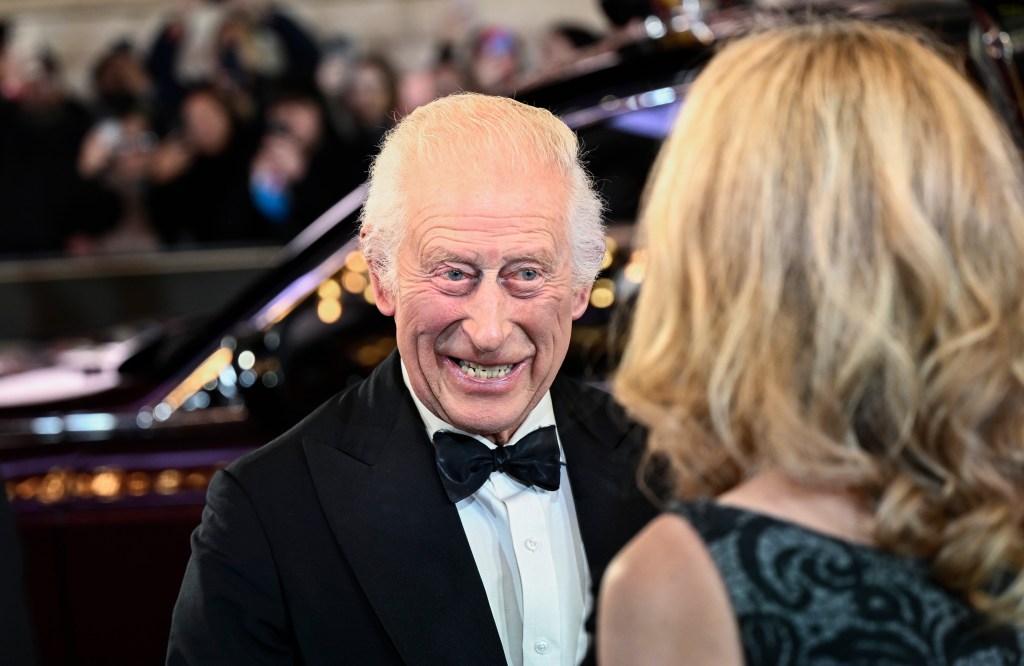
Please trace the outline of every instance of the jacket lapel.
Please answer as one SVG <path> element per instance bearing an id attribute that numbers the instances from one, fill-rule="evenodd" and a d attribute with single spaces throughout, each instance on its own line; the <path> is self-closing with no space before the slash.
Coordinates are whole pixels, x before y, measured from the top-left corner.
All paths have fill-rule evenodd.
<path id="1" fill-rule="evenodd" d="M 580 530 L 596 594 L 607 565 L 622 546 L 649 520 L 655 516 L 656 508 L 638 491 L 635 472 L 637 460 L 643 446 L 644 429 L 628 421 L 622 411 L 606 393 L 570 380 L 557 379 L 552 388 L 552 400 L 563 448 Z"/>
<path id="2" fill-rule="evenodd" d="M 421 421 L 402 382 L 397 354 L 393 354 L 362 384 L 341 400 L 334 431 L 317 433 L 304 439 L 304 447 L 317 493 L 335 537 L 371 605 L 406 664 L 503 664 L 504 654 L 478 571 L 457 511 L 445 495 L 436 472 L 433 452 Z"/>

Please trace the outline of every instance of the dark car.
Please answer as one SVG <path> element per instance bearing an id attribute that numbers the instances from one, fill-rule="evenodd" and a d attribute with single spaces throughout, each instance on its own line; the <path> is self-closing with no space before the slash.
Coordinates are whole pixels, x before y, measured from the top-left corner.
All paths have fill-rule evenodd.
<path id="1" fill-rule="evenodd" d="M 189 552 L 188 535 L 200 519 L 206 487 L 213 473 L 236 457 L 272 439 L 334 393 L 363 378 L 395 348 L 393 323 L 374 308 L 366 267 L 353 236 L 365 189 L 357 188 L 282 249 L 277 264 L 216 315 L 204 321 L 144 327 L 99 346 L 61 351 L 38 362 L 0 363 L 0 462 L 21 534 L 31 610 L 42 664 L 161 664 L 172 607 Z M 604 269 L 593 290 L 589 310 L 574 327 L 565 371 L 598 383 L 606 377 L 620 343 L 625 308 L 643 280 L 644 256 L 630 247 L 631 231 L 648 171 L 694 77 L 721 39 L 743 31 L 759 14 L 744 4 L 703 12 L 696 2 L 639 14 L 635 34 L 616 49 L 591 55 L 555 80 L 540 82 L 516 96 L 554 111 L 578 132 L 587 150 L 590 166 L 609 205 L 610 230 Z M 1024 43 L 1024 13 L 1019 2 L 931 2 L 830 4 L 829 12 L 848 12 L 878 20 L 898 18 L 927 26 L 953 47 L 1018 138 L 1023 137 L 1020 45 Z M 647 6 L 666 7 L 666 3 L 623 2 L 622 23 Z"/>

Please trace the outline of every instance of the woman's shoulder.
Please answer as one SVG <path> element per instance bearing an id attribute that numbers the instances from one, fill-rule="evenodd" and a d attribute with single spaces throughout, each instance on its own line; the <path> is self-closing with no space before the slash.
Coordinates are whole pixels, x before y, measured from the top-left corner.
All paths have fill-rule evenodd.
<path id="1" fill-rule="evenodd" d="M 883 646 L 889 655 L 900 655 L 899 663 L 951 664 L 991 658 L 993 663 L 1024 666 L 1024 631 L 1020 627 L 992 626 L 962 598 L 937 583 L 926 561 L 889 552 L 855 537 L 856 529 L 825 525 L 814 516 L 786 510 L 785 505 L 764 507 L 741 495 L 728 502 L 709 500 L 670 503 L 668 512 L 686 520 L 710 554 L 729 596 L 730 606 L 747 641 L 743 649 L 749 654 L 775 654 L 782 647 L 802 664 L 814 654 L 871 663 L 873 646 Z"/>
<path id="2" fill-rule="evenodd" d="M 687 521 L 677 514 L 665 513 L 652 521 L 615 558 L 607 571 L 602 587 L 599 639 L 599 647 L 602 663 L 674 663 L 683 648 L 693 664 L 741 664 L 742 656 L 738 631 L 731 610 L 727 593 L 701 537 Z"/>
<path id="3" fill-rule="evenodd" d="M 617 584 L 619 578 L 626 580 L 625 590 L 648 601 L 653 597 L 675 601 L 672 589 L 676 586 L 689 585 L 691 579 L 703 579 L 703 574 L 713 570 L 714 565 L 707 552 L 701 537 L 681 515 L 669 512 L 656 517 L 627 544 L 612 562 L 606 575 L 605 585 Z M 696 571 L 706 565 L 706 571 Z"/>

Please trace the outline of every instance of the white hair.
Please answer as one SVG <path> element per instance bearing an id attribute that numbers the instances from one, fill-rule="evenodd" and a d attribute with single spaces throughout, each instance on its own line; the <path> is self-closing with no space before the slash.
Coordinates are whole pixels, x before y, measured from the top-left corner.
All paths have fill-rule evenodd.
<path id="1" fill-rule="evenodd" d="M 388 133 L 371 167 L 367 198 L 361 214 L 361 249 L 381 286 L 393 294 L 397 285 L 396 257 L 404 237 L 408 215 L 403 187 L 420 170 L 439 163 L 459 163 L 469 170 L 489 164 L 503 156 L 515 167 L 526 169 L 537 165 L 550 166 L 563 175 L 569 194 L 565 222 L 571 249 L 572 280 L 575 289 L 581 289 L 592 283 L 600 269 L 605 250 L 602 200 L 594 189 L 592 180 L 580 161 L 580 147 L 575 133 L 550 112 L 506 98 L 470 93 L 461 93 L 438 99 L 417 109 Z"/>

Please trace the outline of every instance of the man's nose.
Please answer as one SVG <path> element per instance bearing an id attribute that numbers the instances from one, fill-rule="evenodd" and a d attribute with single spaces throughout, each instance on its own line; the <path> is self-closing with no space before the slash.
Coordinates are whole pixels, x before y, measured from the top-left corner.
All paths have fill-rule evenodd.
<path id="1" fill-rule="evenodd" d="M 499 349 L 512 332 L 513 325 L 510 319 L 510 297 L 496 280 L 483 280 L 467 299 L 465 312 L 466 316 L 463 322 L 463 328 L 477 351 L 484 352 L 492 352 Z"/>

